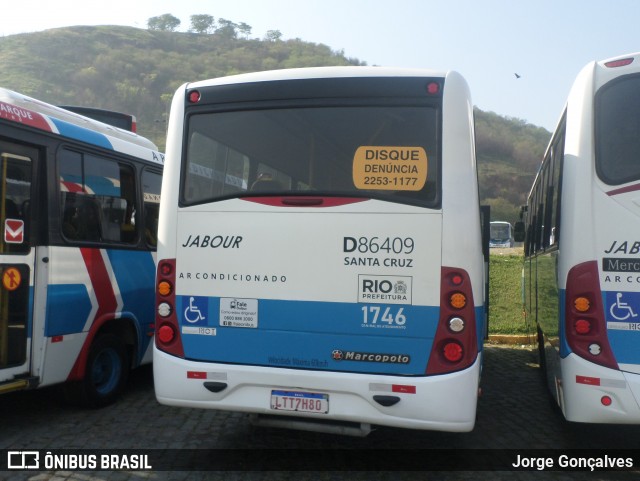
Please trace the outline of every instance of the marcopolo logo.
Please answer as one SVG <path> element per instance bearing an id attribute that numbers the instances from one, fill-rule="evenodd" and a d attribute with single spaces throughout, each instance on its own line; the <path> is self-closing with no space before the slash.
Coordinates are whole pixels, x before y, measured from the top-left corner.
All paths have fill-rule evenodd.
<path id="1" fill-rule="evenodd" d="M 358 290 L 358 302 L 365 303 L 406 304 L 412 304 L 412 277 L 406 276 L 384 276 L 358 275 L 358 281 L 359 285 Z"/>
<path id="2" fill-rule="evenodd" d="M 409 355 L 405 354 L 396 354 L 374 353 L 351 351 L 343 351 L 335 348 L 332 352 L 332 359 L 336 361 L 347 361 L 370 362 L 379 363 L 402 364 L 409 364 L 411 359 Z"/>

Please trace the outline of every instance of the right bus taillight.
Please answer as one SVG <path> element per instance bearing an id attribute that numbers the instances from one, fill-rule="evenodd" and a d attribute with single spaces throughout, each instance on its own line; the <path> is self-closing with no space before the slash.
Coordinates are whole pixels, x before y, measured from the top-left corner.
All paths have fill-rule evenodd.
<path id="1" fill-rule="evenodd" d="M 175 308 L 176 304 L 175 287 L 175 259 L 167 259 L 159 261 L 158 265 L 156 280 L 156 321 L 155 342 L 157 348 L 175 356 L 184 357 L 184 352 L 179 332 L 179 325 L 176 314 Z"/>
<path id="2" fill-rule="evenodd" d="M 591 362 L 614 369 L 619 369 L 610 346 L 607 336 L 601 289 L 600 291 L 598 268 L 596 260 L 574 266 L 568 273 L 566 287 L 565 310 L 565 321 L 564 326 L 567 343 L 571 350 L 579 356 Z"/>
<path id="3" fill-rule="evenodd" d="M 447 267 L 441 268 L 440 314 L 432 349 L 427 366 L 426 374 L 441 374 L 461 370 L 466 368 L 473 364 L 478 354 L 475 315 L 472 288 L 468 274 L 465 270 Z"/>

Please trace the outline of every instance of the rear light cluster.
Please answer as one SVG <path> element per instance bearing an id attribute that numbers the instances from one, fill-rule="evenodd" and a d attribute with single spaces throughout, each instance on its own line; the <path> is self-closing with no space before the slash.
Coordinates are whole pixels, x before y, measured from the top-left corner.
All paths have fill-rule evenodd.
<path id="1" fill-rule="evenodd" d="M 175 275 L 175 259 L 166 259 L 159 262 L 157 270 L 156 283 L 156 326 L 155 339 L 156 347 L 161 350 L 180 357 L 184 357 L 184 352 L 179 332 L 179 325 L 176 314 Z"/>
<path id="2" fill-rule="evenodd" d="M 603 307 L 602 296 L 599 284 L 597 261 L 591 261 L 573 267 L 568 273 L 566 288 L 565 313 L 565 330 L 567 342 L 572 351 L 581 357 L 590 361 L 609 368 L 618 369 L 618 366 L 613 355 L 606 332 L 606 324 Z"/>
<path id="3" fill-rule="evenodd" d="M 442 267 L 441 274 L 440 307 L 440 314 L 433 345 L 426 372 L 428 374 L 440 374 L 464 369 L 472 365 L 476 358 L 478 351 L 473 296 L 471 283 L 467 272 L 461 269 Z"/>

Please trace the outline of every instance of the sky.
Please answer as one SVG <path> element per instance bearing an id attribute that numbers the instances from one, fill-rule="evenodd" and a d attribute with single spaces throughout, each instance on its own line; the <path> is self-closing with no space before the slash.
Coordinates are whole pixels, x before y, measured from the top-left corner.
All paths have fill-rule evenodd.
<path id="1" fill-rule="evenodd" d="M 182 21 L 177 31 L 188 31 L 191 15 L 205 14 L 252 26 L 250 38 L 263 38 L 268 30 L 280 30 L 283 40 L 299 38 L 304 41 L 327 45 L 333 50 L 371 65 L 459 71 L 466 79 L 470 88 L 473 102 L 478 108 L 505 116 L 517 118 L 552 131 L 555 127 L 574 79 L 580 70 L 589 62 L 640 51 L 639 32 L 640 0 L 110 0 L 103 2 L 68 0 L 3 0 L 0 37 L 76 25 L 123 25 L 146 29 L 148 18 L 169 13 Z M 203 79 L 183 79 L 190 82 Z"/>

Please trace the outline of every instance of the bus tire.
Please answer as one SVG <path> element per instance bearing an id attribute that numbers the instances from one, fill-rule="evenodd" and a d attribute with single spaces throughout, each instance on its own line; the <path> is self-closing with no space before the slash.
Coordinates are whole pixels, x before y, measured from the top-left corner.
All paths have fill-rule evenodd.
<path id="1" fill-rule="evenodd" d="M 130 367 L 129 354 L 123 341 L 114 334 L 101 334 L 93 341 L 88 355 L 84 378 L 76 384 L 79 403 L 84 407 L 97 408 L 103 407 L 113 403 L 118 398 L 125 386 L 128 378 Z"/>

